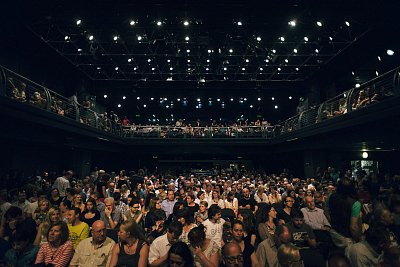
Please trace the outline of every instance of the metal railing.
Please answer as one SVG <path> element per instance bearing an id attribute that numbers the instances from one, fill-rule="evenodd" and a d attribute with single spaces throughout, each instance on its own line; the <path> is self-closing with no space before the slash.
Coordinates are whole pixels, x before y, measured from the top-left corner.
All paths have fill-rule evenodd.
<path id="1" fill-rule="evenodd" d="M 400 68 L 397 68 L 359 86 L 351 89 L 322 103 L 273 126 L 268 125 L 248 126 L 233 125 L 229 126 L 209 127 L 142 125 L 136 125 L 124 126 L 108 117 L 106 113 L 100 114 L 87 107 L 80 105 L 76 100 L 67 98 L 16 73 L 0 66 L 0 96 L 7 97 L 23 104 L 32 106 L 56 114 L 61 117 L 76 121 L 91 127 L 125 138 L 161 138 L 165 139 L 184 138 L 190 139 L 205 138 L 241 138 L 246 139 L 250 138 L 269 139 L 296 131 L 321 122 L 353 112 L 400 95 Z"/>

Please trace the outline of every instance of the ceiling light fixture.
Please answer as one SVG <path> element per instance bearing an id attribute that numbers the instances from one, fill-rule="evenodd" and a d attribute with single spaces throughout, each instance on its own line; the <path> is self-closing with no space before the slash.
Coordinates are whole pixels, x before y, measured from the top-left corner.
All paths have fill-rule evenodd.
<path id="1" fill-rule="evenodd" d="M 132 20 L 130 22 L 131 27 L 132 25 L 133 27 L 136 23 L 136 21 Z"/>
<path id="2" fill-rule="evenodd" d="M 385 52 L 387 52 L 387 55 L 392 56 L 394 55 L 394 51 L 390 49 L 389 49 Z"/>
<path id="3" fill-rule="evenodd" d="M 276 105 L 273 107 L 276 109 L 278 109 L 278 106 Z"/>
<path id="4" fill-rule="evenodd" d="M 376 76 L 379 76 L 379 72 L 377 71 L 375 72 Z"/>
<path id="5" fill-rule="evenodd" d="M 317 23 L 317 26 L 322 27 L 322 22 L 321 21 L 317 21 L 316 25 Z"/>
<path id="6" fill-rule="evenodd" d="M 298 53 L 298 50 L 297 49 L 293 49 L 294 54 L 295 53 Z"/>
<path id="7" fill-rule="evenodd" d="M 122 105 L 120 104 L 118 104 L 118 108 L 121 108 Z"/>
<path id="8" fill-rule="evenodd" d="M 122 99 L 125 100 L 126 98 L 126 96 L 123 96 Z"/>
<path id="9" fill-rule="evenodd" d="M 296 21 L 294 20 L 289 21 L 288 23 L 291 27 L 295 27 L 296 25 Z"/>
<path id="10" fill-rule="evenodd" d="M 130 58 L 126 61 L 131 62 L 133 60 Z"/>
<path id="11" fill-rule="evenodd" d="M 358 84 L 357 82 L 355 85 L 356 88 L 359 88 L 360 86 L 359 82 Z"/>
<path id="12" fill-rule="evenodd" d="M 289 96 L 289 100 L 292 100 L 292 96 Z"/>
<path id="13" fill-rule="evenodd" d="M 381 57 L 380 56 L 377 57 L 379 62 L 380 60 L 381 62 Z"/>
<path id="14" fill-rule="evenodd" d="M 257 36 L 256 39 L 257 41 L 261 41 L 261 37 Z"/>
<path id="15" fill-rule="evenodd" d="M 345 21 L 346 26 L 350 27 L 348 26 L 350 26 L 350 23 L 347 21 Z"/>
<path id="16" fill-rule="evenodd" d="M 79 19 L 77 20 L 76 21 L 76 25 L 79 25 L 83 22 Z"/>
<path id="17" fill-rule="evenodd" d="M 237 24 L 238 26 L 242 26 L 244 24 L 240 21 L 238 21 Z"/>
<path id="18" fill-rule="evenodd" d="M 161 21 L 157 21 L 157 26 L 161 26 L 162 24 L 162 22 Z"/>
<path id="19" fill-rule="evenodd" d="M 105 93 L 103 97 L 106 98 L 109 96 L 106 94 Z"/>
<path id="20" fill-rule="evenodd" d="M 309 40 L 309 39 L 306 35 L 304 38 L 305 43 L 306 42 L 310 41 Z"/>
<path id="21" fill-rule="evenodd" d="M 233 53 L 233 49 L 229 49 L 229 53 L 233 54 L 231 53 Z"/>
<path id="22" fill-rule="evenodd" d="M 189 35 L 188 37 L 187 35 L 185 38 L 185 41 L 189 41 L 190 39 Z"/>
<path id="23" fill-rule="evenodd" d="M 186 20 L 183 22 L 184 26 L 188 26 L 189 25 L 189 21 Z"/>
<path id="24" fill-rule="evenodd" d="M 95 38 L 93 37 L 95 36 L 91 35 L 87 38 L 91 41 Z"/>
<path id="25" fill-rule="evenodd" d="M 114 36 L 113 39 L 115 41 L 117 41 L 119 37 L 118 36 Z"/>
<path id="26" fill-rule="evenodd" d="M 282 36 L 278 39 L 280 39 L 280 41 L 284 42 L 285 41 L 285 37 Z"/>
<path id="27" fill-rule="evenodd" d="M 138 35 L 140 36 L 137 36 L 138 41 L 141 41 L 142 40 L 142 36 Z"/>
<path id="28" fill-rule="evenodd" d="M 119 69 L 119 67 L 115 67 L 115 70 L 118 71 Z"/>

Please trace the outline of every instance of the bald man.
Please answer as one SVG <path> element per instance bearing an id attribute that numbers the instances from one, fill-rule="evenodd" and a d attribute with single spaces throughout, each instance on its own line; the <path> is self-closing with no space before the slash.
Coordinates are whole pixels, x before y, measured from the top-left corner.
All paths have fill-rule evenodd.
<path id="1" fill-rule="evenodd" d="M 232 242 L 225 244 L 223 248 L 222 249 L 222 266 L 225 267 L 243 267 L 243 255 L 240 246 L 235 242 Z"/>
<path id="2" fill-rule="evenodd" d="M 92 237 L 87 238 L 81 241 L 76 248 L 75 253 L 70 263 L 70 267 L 81 266 L 89 267 L 96 266 L 108 266 L 111 256 L 112 249 L 115 243 L 112 239 L 106 237 L 106 231 L 107 231 L 105 223 L 101 220 L 98 220 L 93 223 L 91 231 Z"/>
<path id="3" fill-rule="evenodd" d="M 313 230 L 324 230 L 329 231 L 331 227 L 331 226 L 322 209 L 316 207 L 314 200 L 312 196 L 306 196 L 305 201 L 306 207 L 302 208 L 301 211 L 303 214 L 305 223 L 309 225 Z"/>

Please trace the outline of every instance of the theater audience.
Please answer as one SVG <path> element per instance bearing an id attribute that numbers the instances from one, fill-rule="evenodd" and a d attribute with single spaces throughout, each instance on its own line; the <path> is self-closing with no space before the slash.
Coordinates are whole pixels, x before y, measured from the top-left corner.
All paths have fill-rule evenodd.
<path id="1" fill-rule="evenodd" d="M 304 267 L 303 262 L 300 255 L 300 249 L 289 242 L 288 244 L 283 244 L 279 247 L 277 255 L 278 256 L 279 266 L 282 267 Z"/>

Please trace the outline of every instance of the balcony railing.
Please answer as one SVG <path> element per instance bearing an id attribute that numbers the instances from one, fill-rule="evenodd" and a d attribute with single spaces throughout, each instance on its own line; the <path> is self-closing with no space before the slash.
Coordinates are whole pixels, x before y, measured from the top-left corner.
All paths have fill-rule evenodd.
<path id="1" fill-rule="evenodd" d="M 223 127 L 207 127 L 143 125 L 122 126 L 106 116 L 81 105 L 72 99 L 67 98 L 14 72 L 0 66 L 0 95 L 14 100 L 24 105 L 29 105 L 47 112 L 51 112 L 63 118 L 81 123 L 124 138 L 162 138 L 166 139 L 183 138 L 197 139 L 202 138 L 247 138 L 268 139 L 294 132 L 330 119 L 348 114 L 394 97 L 399 95 L 400 89 L 400 68 L 394 69 L 358 87 L 353 88 L 320 104 L 292 117 L 281 123 L 273 126 L 268 125 L 244 126 L 235 125 Z"/>

